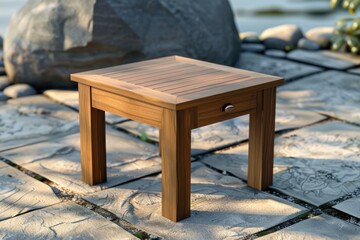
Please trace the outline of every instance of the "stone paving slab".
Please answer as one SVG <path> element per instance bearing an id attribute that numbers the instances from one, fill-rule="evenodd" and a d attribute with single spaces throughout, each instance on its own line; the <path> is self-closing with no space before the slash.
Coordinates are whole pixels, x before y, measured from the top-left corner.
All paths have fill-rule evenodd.
<path id="1" fill-rule="evenodd" d="M 333 121 L 322 124 L 318 124 L 287 133 L 276 139 L 275 151 L 278 156 L 293 157 L 316 159 L 343 160 L 341 161 L 358 161 L 360 164 L 360 127 L 337 121 Z"/>
<path id="2" fill-rule="evenodd" d="M 318 206 L 341 197 L 357 189 L 360 185 L 360 128 L 347 124 L 339 122 L 328 122 L 330 123 L 319 124 L 293 131 L 276 138 L 275 143 L 274 176 L 274 180 L 272 188 L 276 189 L 286 194 L 297 198 L 312 204 Z M 238 147 L 223 151 L 202 159 L 203 162 L 217 169 L 231 173 L 243 179 L 247 179 L 247 163 L 248 145 L 243 145 Z"/>
<path id="3" fill-rule="evenodd" d="M 236 239 L 271 227 L 308 211 L 302 207 L 266 193 L 253 190 L 245 185 L 242 181 L 233 177 L 222 175 L 198 162 L 193 164 L 191 179 L 192 184 L 191 205 L 191 217 L 176 223 L 161 217 L 161 177 L 143 179 L 124 185 L 112 188 L 87 196 L 86 200 L 94 203 L 121 217 L 140 228 L 146 231 L 166 239 Z"/>
<path id="4" fill-rule="evenodd" d="M 76 239 L 83 240 L 92 239 L 97 240 L 104 239 L 116 239 L 123 240 L 138 239 L 114 223 L 91 211 L 72 202 L 59 204 L 28 213 L 11 219 L 0 222 L 0 239 L 32 239 L 36 240 L 41 239 Z"/>
<path id="5" fill-rule="evenodd" d="M 248 139 L 249 127 L 249 116 L 247 115 L 226 121 L 210 125 L 200 128 L 192 130 L 192 155 L 200 154 L 220 148 Z M 276 131 L 296 128 L 314 123 L 325 119 L 325 117 L 313 112 L 287 108 L 280 104 L 277 106 L 276 119 Z M 159 139 L 159 132 L 157 128 L 141 123 L 134 121 L 129 121 L 115 125 L 118 127 L 138 136 L 145 136 L 151 140 L 158 141 Z"/>
<path id="6" fill-rule="evenodd" d="M 45 184 L 8 165 L 1 161 L 0 162 L 0 221 L 13 217 L 26 212 L 45 207 L 60 202 L 60 201 L 53 192 L 51 188 Z M 4 239 L 1 236 L 2 230 L 0 222 L 0 239 Z"/>
<path id="7" fill-rule="evenodd" d="M 355 197 L 357 198 L 351 198 L 340 203 L 332 207 L 338 210 L 346 213 L 352 216 L 356 217 L 360 219 L 360 197 Z"/>
<path id="8" fill-rule="evenodd" d="M 352 74 L 335 71 L 328 71 L 307 77 L 295 82 L 280 87 L 277 96 L 277 101 L 280 103 L 285 103 L 289 105 L 292 105 L 298 108 L 316 111 L 339 119 L 360 124 L 360 76 Z"/>
<path id="9" fill-rule="evenodd" d="M 298 49 L 290 52 L 286 55 L 289 59 L 298 61 L 326 68 L 340 70 L 344 70 L 360 65 L 360 57 L 352 54 L 336 52 L 326 50 L 322 51 L 310 51 Z"/>
<path id="10" fill-rule="evenodd" d="M 354 74 L 360 75 L 360 67 L 356 67 L 358 68 L 349 69 L 348 72 Z"/>
<path id="11" fill-rule="evenodd" d="M 67 135 L 79 131 L 78 114 L 74 111 L 66 107 L 56 103 L 41 95 L 37 95 L 35 96 L 27 97 L 11 100 L 9 100 L 7 104 L 2 105 L 0 109 L 0 151 L 2 151 L 13 148 L 51 139 L 52 138 Z"/>
<path id="12" fill-rule="evenodd" d="M 56 102 L 43 95 L 34 95 L 32 96 L 24 97 L 13 99 L 9 99 L 6 104 L 18 106 L 19 105 L 23 106 L 36 107 L 41 109 L 37 111 L 44 114 L 48 114 L 52 116 L 55 116 L 61 119 L 68 120 L 70 120 L 78 122 L 79 118 L 78 113 L 70 108 Z"/>
<path id="13" fill-rule="evenodd" d="M 112 129 L 108 127 L 106 140 L 107 150 L 107 170 L 108 182 L 94 186 L 89 186 L 81 181 L 80 144 L 80 134 L 74 134 L 63 138 L 55 139 L 40 143 L 0 153 L 1 156 L 54 182 L 61 186 L 81 194 L 97 191 L 109 187 L 131 180 L 161 171 L 161 159 L 155 157 L 158 153 L 158 148 L 152 145 Z"/>
<path id="14" fill-rule="evenodd" d="M 78 91 L 70 90 L 59 90 L 53 89 L 55 90 L 48 90 L 44 91 L 44 95 L 45 95 L 54 100 L 58 102 L 71 107 L 78 110 L 79 106 Z M 107 112 L 105 112 L 105 118 L 107 123 L 112 124 L 118 123 L 121 122 L 128 120 L 129 119 Z"/>
<path id="15" fill-rule="evenodd" d="M 294 62 L 288 60 L 275 58 L 271 58 L 263 55 L 253 53 L 249 53 L 243 52 L 245 53 L 241 53 L 240 57 L 237 63 L 236 62 L 236 67 L 252 71 L 283 77 L 287 82 L 307 75 L 316 73 L 321 71 L 324 69 L 317 67 L 313 66 Z"/>
<path id="16" fill-rule="evenodd" d="M 322 213 L 322 215 L 314 217 L 304 221 L 300 222 L 276 232 L 262 237 L 257 239 L 268 240 L 285 240 L 289 239 L 294 240 L 312 239 L 321 240 L 327 240 L 331 239 L 338 240 L 360 240 L 360 227 L 330 216 Z"/>

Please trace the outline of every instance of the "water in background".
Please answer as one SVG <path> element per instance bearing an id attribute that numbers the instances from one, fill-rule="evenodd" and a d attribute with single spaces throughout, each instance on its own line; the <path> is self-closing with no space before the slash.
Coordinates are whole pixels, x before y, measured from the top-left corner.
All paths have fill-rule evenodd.
<path id="1" fill-rule="evenodd" d="M 345 17 L 349 17 L 349 14 L 345 10 L 339 9 L 335 11 L 330 8 L 330 0 L 229 0 L 234 12 L 236 24 L 240 32 L 252 31 L 260 33 L 265 29 L 273 26 L 290 23 L 291 24 L 295 24 L 301 27 L 305 33 L 305 31 L 311 28 L 319 26 L 334 26 L 336 20 Z"/>
<path id="2" fill-rule="evenodd" d="M 329 0 L 229 0 L 232 6 L 235 14 L 237 27 L 241 32 L 250 31 L 254 31 L 259 33 L 266 28 L 277 25 L 288 23 L 293 23 L 298 25 L 305 31 L 316 26 L 333 26 L 335 21 L 340 18 L 349 15 L 344 11 L 337 11 L 335 12 L 330 9 Z M 0 35 L 5 35 L 6 29 L 12 14 L 22 6 L 27 0 L 0 0 Z"/>
<path id="3" fill-rule="evenodd" d="M 4 36 L 9 22 L 10 20 L 11 15 L 19 9 L 26 1 L 27 0 L 0 0 L 0 35 L 3 36 Z"/>

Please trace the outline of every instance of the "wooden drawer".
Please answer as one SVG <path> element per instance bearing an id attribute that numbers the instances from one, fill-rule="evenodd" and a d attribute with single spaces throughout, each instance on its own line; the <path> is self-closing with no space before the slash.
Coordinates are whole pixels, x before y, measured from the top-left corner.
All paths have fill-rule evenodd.
<path id="1" fill-rule="evenodd" d="M 197 108 L 197 123 L 198 121 L 197 127 L 200 127 L 214 123 L 226 120 L 243 115 L 255 112 L 256 104 L 256 92 L 250 93 L 234 95 L 222 97 L 221 99 L 217 99 L 204 104 L 199 105 Z M 229 109 L 225 110 L 226 106 Z"/>

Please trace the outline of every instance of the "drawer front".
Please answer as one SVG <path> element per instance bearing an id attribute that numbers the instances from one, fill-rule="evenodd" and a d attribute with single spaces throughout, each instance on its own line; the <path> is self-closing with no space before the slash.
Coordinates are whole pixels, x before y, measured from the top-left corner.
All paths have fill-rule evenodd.
<path id="1" fill-rule="evenodd" d="M 197 127 L 199 127 L 226 120 L 250 113 L 255 112 L 256 104 L 257 104 L 256 99 L 256 92 L 252 93 L 242 94 L 227 96 L 217 100 L 211 101 L 207 103 L 199 105 L 197 109 L 197 123 L 198 121 Z"/>

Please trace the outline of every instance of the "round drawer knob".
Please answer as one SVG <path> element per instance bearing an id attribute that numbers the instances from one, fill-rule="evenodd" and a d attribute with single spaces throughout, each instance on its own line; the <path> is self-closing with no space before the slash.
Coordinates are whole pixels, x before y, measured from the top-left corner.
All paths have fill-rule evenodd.
<path id="1" fill-rule="evenodd" d="M 223 107 L 223 112 L 230 112 L 234 110 L 236 108 L 231 104 L 225 104 Z"/>

